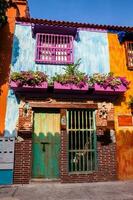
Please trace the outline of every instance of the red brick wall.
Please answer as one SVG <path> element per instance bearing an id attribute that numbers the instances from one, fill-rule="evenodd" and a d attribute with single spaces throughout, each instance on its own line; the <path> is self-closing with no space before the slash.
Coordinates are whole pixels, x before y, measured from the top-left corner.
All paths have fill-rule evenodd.
<path id="1" fill-rule="evenodd" d="M 101 142 L 97 142 L 97 170 L 93 172 L 86 174 L 69 174 L 68 169 L 68 154 L 67 156 L 68 147 L 67 134 L 66 130 L 62 130 L 61 133 L 61 153 L 60 158 L 61 156 L 60 165 L 60 170 L 61 182 L 86 182 L 103 181 L 116 180 L 117 178 L 117 170 L 116 151 L 116 144 L 112 143 L 104 145 L 103 146 Z M 103 131 L 107 129 L 105 128 L 114 129 L 114 110 L 112 107 L 111 109 L 108 113 L 108 114 L 107 118 L 103 119 L 99 117 L 99 112 L 97 112 L 96 117 L 97 132 L 97 136 L 103 134 Z M 100 131 L 97 130 L 101 129 L 100 130 Z"/>
<path id="2" fill-rule="evenodd" d="M 69 175 L 68 170 L 68 165 L 67 144 L 67 136 L 66 131 L 61 131 L 61 145 L 60 166 L 60 174 L 61 182 L 86 182 L 103 181 L 116 180 L 117 177 L 116 172 L 116 160 L 115 156 L 116 150 L 115 144 L 112 143 L 108 145 L 104 146 L 102 146 L 98 141 L 97 148 L 97 157 L 98 161 L 97 170 L 94 172 L 89 174 L 75 175 L 77 174 L 71 175 L 73 174 Z M 31 176 L 31 171 L 32 151 L 32 140 L 30 139 L 25 139 L 24 141 L 20 142 L 16 142 L 15 147 L 15 156 L 14 177 L 14 184 L 24 184 L 29 183 Z"/>
<path id="3" fill-rule="evenodd" d="M 15 153 L 14 170 L 14 184 L 24 184 L 29 183 L 29 181 L 31 177 L 31 167 L 32 151 L 32 140 L 30 139 L 24 139 L 24 141 L 18 142 L 15 143 Z"/>
<path id="4" fill-rule="evenodd" d="M 97 170 L 93 172 L 86 174 L 76 174 L 70 175 L 68 171 L 68 152 L 67 154 L 68 149 L 68 145 L 66 127 L 62 126 L 61 127 L 61 142 L 60 165 L 60 174 L 61 182 L 86 182 L 103 181 L 116 180 L 117 178 L 116 152 L 116 145 L 113 143 L 111 143 L 104 145 L 99 141 L 98 143 L 97 141 Z M 19 130 L 19 135 L 25 140 L 20 142 L 16 142 L 15 147 L 15 157 L 14 178 L 14 183 L 22 183 L 20 184 L 28 183 L 31 177 L 31 173 L 32 151 L 32 141 L 31 137 L 32 129 L 32 123 L 33 119 L 32 114 L 32 110 L 27 111 L 29 112 L 27 116 L 23 116 L 23 111 L 21 108 L 19 111 L 19 122 L 18 126 Z M 97 124 L 97 135 L 99 135 L 103 134 L 103 130 L 107 128 L 114 128 L 113 114 L 114 110 L 112 108 L 108 115 L 107 119 L 103 119 L 105 123 L 102 123 L 102 118 L 101 120 L 98 116 L 98 111 L 97 114 L 96 118 Z M 65 110 L 62 110 L 61 115 L 65 113 Z M 98 131 L 99 127 L 102 130 Z"/>
<path id="5" fill-rule="evenodd" d="M 29 132 L 31 133 L 32 131 L 33 122 L 32 111 L 31 109 L 28 109 L 26 114 L 24 113 L 24 109 L 23 108 L 19 108 L 19 116 L 18 123 L 18 127 L 19 133 L 21 131 L 22 132 L 26 132 L 24 131 Z"/>
<path id="6" fill-rule="evenodd" d="M 108 145 L 104 146 L 103 147 L 99 141 L 97 144 L 97 158 L 98 160 L 97 169 L 96 171 L 89 174 L 76 174 L 70 175 L 68 171 L 68 166 L 67 143 L 67 135 L 66 131 L 61 131 L 61 154 L 60 169 L 61 181 L 62 183 L 69 182 L 86 182 L 103 181 L 116 180 L 117 178 L 116 158 L 115 153 L 116 155 L 116 148 L 115 144 L 112 143 Z"/>
<path id="7" fill-rule="evenodd" d="M 20 138 L 16 141 L 15 146 L 15 152 L 14 177 L 14 184 L 24 184 L 29 183 L 29 182 L 31 178 L 31 170 L 32 152 L 32 122 L 33 124 L 32 115 L 32 110 L 30 109 L 28 109 L 27 114 L 24 113 L 24 109 L 23 108 L 19 108 L 19 112 L 18 129 L 18 134 Z"/>

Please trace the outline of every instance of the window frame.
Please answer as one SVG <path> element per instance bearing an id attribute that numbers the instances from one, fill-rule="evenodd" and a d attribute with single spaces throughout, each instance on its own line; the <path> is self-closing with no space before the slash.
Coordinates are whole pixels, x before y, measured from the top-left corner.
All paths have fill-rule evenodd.
<path id="1" fill-rule="evenodd" d="M 133 57 L 132 59 L 132 66 L 130 65 L 131 61 L 130 63 L 129 58 L 128 48 L 129 48 L 128 45 L 128 44 L 132 44 L 132 50 L 133 48 L 133 41 L 127 41 L 129 40 L 125 41 L 124 45 L 125 47 L 126 60 L 126 64 L 129 70 L 133 70 Z M 132 53 L 132 57 L 133 55 L 133 49 L 131 55 Z M 129 50 L 130 50 L 131 49 L 129 49 Z"/>
<path id="2" fill-rule="evenodd" d="M 38 33 L 36 34 L 36 38 L 35 57 L 35 61 L 36 63 L 45 64 L 62 65 L 73 64 L 74 62 L 74 49 L 73 45 L 74 41 L 74 37 L 71 35 L 56 34 L 42 33 Z M 43 55 L 45 58 L 43 59 L 41 58 L 41 54 L 43 50 L 45 54 L 45 55 Z M 40 45 L 41 41 L 42 42 L 43 39 L 43 43 Z M 46 59 L 46 57 L 46 54 L 48 55 Z M 45 41 L 46 39 L 47 41 L 47 42 Z M 41 39 L 42 36 L 42 40 Z M 40 50 L 40 54 L 39 52 Z M 50 54 L 52 55 L 49 55 Z"/>

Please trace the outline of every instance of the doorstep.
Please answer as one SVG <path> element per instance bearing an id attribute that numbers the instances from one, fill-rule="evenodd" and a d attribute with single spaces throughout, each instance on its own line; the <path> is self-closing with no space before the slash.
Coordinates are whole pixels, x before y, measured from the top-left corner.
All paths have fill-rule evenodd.
<path id="1" fill-rule="evenodd" d="M 57 182 L 61 182 L 61 179 L 54 179 L 40 178 L 32 178 L 30 181 L 30 183 L 43 183 L 44 181 L 44 183 Z"/>

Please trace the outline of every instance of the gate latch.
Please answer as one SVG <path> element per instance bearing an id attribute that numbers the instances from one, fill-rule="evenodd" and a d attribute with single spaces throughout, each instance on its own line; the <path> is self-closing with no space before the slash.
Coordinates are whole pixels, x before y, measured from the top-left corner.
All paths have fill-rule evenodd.
<path id="1" fill-rule="evenodd" d="M 47 144 L 51 144 L 48 142 L 41 142 L 42 146 L 43 144 L 43 149 L 42 149 L 45 153 L 46 148 L 45 150 L 45 145 Z"/>

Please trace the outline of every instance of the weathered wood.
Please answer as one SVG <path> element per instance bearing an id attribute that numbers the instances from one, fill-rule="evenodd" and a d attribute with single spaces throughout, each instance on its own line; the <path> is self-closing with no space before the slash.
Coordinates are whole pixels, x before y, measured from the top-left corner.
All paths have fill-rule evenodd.
<path id="1" fill-rule="evenodd" d="M 56 112 L 56 113 L 47 111 L 47 113 L 45 112 L 39 113 L 41 112 L 36 112 L 34 115 L 34 124 L 33 143 L 33 151 L 32 176 L 35 178 L 46 178 L 50 179 L 59 177 L 59 163 L 60 143 L 60 113 Z"/>
<path id="2" fill-rule="evenodd" d="M 59 64 L 69 64 L 73 63 L 73 36 L 67 35 L 48 34 L 44 33 L 37 33 L 36 53 L 36 62 L 38 63 L 42 63 Z"/>
<path id="3" fill-rule="evenodd" d="M 92 104 L 82 103 L 51 103 L 36 101 L 29 101 L 31 107 L 36 108 L 65 108 L 63 109 L 68 108 L 84 108 L 97 109 L 97 105 L 96 103 Z"/>

